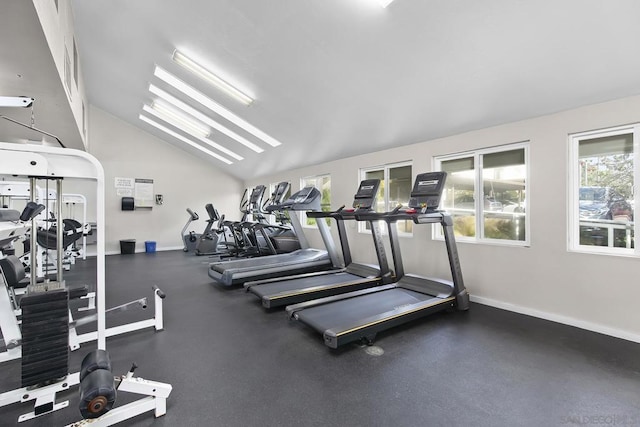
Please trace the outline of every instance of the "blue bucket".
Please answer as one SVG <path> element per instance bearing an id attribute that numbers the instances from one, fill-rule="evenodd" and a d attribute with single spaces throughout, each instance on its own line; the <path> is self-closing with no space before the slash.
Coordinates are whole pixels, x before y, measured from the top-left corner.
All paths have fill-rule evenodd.
<path id="1" fill-rule="evenodd" d="M 156 242 L 154 241 L 145 241 L 145 249 L 146 253 L 155 253 L 156 251 Z"/>

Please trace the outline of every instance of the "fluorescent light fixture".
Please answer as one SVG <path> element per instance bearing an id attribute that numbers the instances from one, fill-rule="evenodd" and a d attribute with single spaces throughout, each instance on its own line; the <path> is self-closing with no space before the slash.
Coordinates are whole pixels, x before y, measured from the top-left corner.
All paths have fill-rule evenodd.
<path id="1" fill-rule="evenodd" d="M 152 84 L 149 84 L 149 91 L 179 109 L 189 114 L 202 122 L 203 122 L 222 133 L 237 141 L 245 146 L 258 153 L 264 152 L 264 150 L 241 136 L 215 121 L 209 117 L 193 108 Z"/>
<path id="2" fill-rule="evenodd" d="M 155 76 L 211 110 L 222 117 L 268 144 L 274 147 L 281 145 L 281 143 L 245 121 L 236 115 L 201 93 L 177 78 L 160 67 L 156 66 L 154 73 Z"/>
<path id="3" fill-rule="evenodd" d="M 185 143 L 190 146 L 199 150 L 210 156 L 215 158 L 227 164 L 233 164 L 233 162 L 228 159 L 213 152 L 197 144 L 185 137 L 171 130 L 149 118 L 141 114 L 140 113 L 139 119 L 177 139 Z"/>
<path id="4" fill-rule="evenodd" d="M 190 71 L 225 93 L 246 105 L 249 105 L 255 100 L 249 96 L 225 81 L 192 59 L 186 56 L 176 49 L 173 54 L 173 61 Z"/>
<path id="5" fill-rule="evenodd" d="M 143 111 L 147 112 L 181 130 L 186 133 L 187 133 L 208 145 L 229 156 L 237 160 L 243 160 L 243 157 L 228 149 L 210 140 L 205 137 L 191 133 L 190 130 L 185 127 L 180 123 L 174 122 L 169 118 L 157 110 L 147 105 L 143 105 Z"/>
<path id="6" fill-rule="evenodd" d="M 203 124 L 199 123 L 180 113 L 167 104 L 162 102 L 154 101 L 151 107 L 158 112 L 170 119 L 171 120 L 164 120 L 173 123 L 179 123 L 185 128 L 190 130 L 188 133 L 206 138 L 210 135 L 210 129 Z"/>
<path id="7" fill-rule="evenodd" d="M 382 8 L 386 8 L 389 4 L 393 2 L 395 0 L 378 0 L 378 2 Z"/>

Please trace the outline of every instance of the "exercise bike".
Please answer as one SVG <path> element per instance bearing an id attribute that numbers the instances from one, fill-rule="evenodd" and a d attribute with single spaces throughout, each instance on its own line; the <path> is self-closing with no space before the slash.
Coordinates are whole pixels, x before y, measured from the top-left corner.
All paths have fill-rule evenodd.
<path id="1" fill-rule="evenodd" d="M 225 244 L 224 229 L 221 225 L 222 223 L 218 212 L 210 203 L 205 206 L 209 219 L 206 220 L 207 225 L 204 231 L 197 240 L 195 248 L 195 254 L 199 256 L 208 255 L 219 255 L 225 253 L 227 250 L 227 245 Z M 218 225 L 214 230 L 214 224 L 218 221 Z"/>
<path id="2" fill-rule="evenodd" d="M 199 240 L 202 234 L 198 234 L 193 231 L 187 232 L 189 226 L 193 221 L 197 221 L 199 218 L 198 214 L 189 208 L 185 209 L 189 215 L 189 218 L 181 232 L 181 237 L 183 241 L 183 252 L 189 252 L 194 251 Z"/>

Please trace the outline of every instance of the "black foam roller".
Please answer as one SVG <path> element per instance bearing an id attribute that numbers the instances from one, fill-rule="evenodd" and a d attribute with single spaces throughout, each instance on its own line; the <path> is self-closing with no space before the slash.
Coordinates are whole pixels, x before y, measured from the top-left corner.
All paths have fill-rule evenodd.
<path id="1" fill-rule="evenodd" d="M 81 364 L 80 375 L 81 383 L 86 376 L 94 371 L 99 370 L 104 370 L 111 371 L 111 364 L 109 355 L 107 351 L 100 349 L 96 349 L 96 350 L 89 352 L 84 358 Z"/>
<path id="2" fill-rule="evenodd" d="M 114 378 L 110 371 L 102 369 L 98 369 L 90 373 L 79 384 L 80 396 L 79 409 L 83 418 L 88 419 L 98 418 L 110 410 L 114 405 L 116 398 L 116 390 Z"/>

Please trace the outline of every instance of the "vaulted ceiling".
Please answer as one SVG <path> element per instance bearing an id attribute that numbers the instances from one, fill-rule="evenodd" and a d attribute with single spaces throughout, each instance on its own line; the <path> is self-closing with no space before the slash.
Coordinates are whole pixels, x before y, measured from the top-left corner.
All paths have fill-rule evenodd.
<path id="1" fill-rule="evenodd" d="M 640 93 L 640 56 L 638 52 L 640 4 L 637 0 L 396 0 L 384 9 L 374 0 L 72 0 L 80 61 L 90 103 L 179 147 L 183 143 L 138 119 L 144 104 L 151 104 L 156 97 L 149 92 L 149 83 L 170 91 L 153 73 L 158 65 L 283 144 L 273 148 L 189 98 L 182 101 L 226 125 L 266 151 L 257 154 L 215 130 L 209 138 L 245 157 L 229 166 L 212 158 L 212 165 L 243 179 L 390 147 L 409 144 Z M 175 48 L 188 54 L 255 97 L 255 102 L 247 107 L 219 92 L 171 61 Z M 190 153 L 207 157 L 193 148 L 185 147 Z"/>
<path id="2" fill-rule="evenodd" d="M 36 99 L 31 108 L 14 108 L 0 107 L 0 115 L 41 130 L 57 137 L 69 148 L 83 149 L 82 139 L 75 121 L 62 83 L 59 76 L 32 1 L 16 0 L 1 0 L 0 5 L 0 96 L 14 97 L 23 96 Z M 54 138 L 0 118 L 0 141 L 24 143 L 46 143 L 58 145 Z"/>

